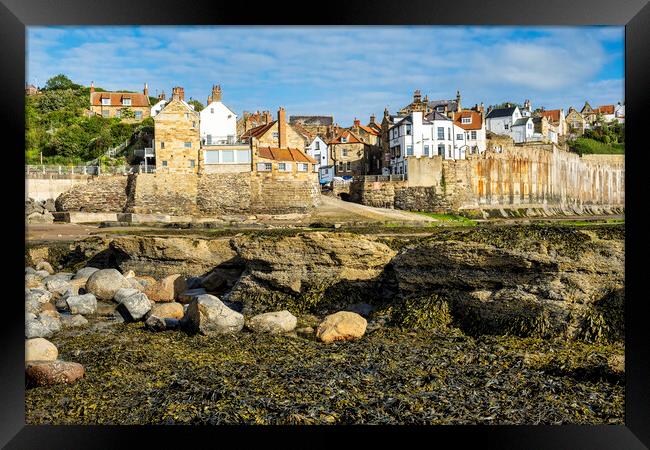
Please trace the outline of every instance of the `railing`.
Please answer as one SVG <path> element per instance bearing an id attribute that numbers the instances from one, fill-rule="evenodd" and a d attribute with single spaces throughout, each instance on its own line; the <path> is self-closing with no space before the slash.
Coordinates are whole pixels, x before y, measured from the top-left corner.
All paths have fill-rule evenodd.
<path id="1" fill-rule="evenodd" d="M 356 176 L 355 179 L 359 181 L 371 182 L 388 181 L 406 181 L 408 178 L 406 174 L 393 174 L 389 175 L 366 175 Z"/>
<path id="2" fill-rule="evenodd" d="M 66 175 L 70 174 L 89 175 L 114 174 L 150 173 L 155 173 L 155 165 L 144 166 L 143 164 L 131 166 L 127 165 L 119 166 L 83 166 L 49 165 L 25 165 L 25 172 L 26 176 L 32 174 L 55 174 Z"/>

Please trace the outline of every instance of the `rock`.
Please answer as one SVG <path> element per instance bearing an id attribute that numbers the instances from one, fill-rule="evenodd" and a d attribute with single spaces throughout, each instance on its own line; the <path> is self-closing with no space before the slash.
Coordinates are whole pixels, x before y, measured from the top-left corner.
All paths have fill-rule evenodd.
<path id="1" fill-rule="evenodd" d="M 256 315 L 246 322 L 246 326 L 253 331 L 274 334 L 278 334 L 290 332 L 294 330 L 297 324 L 297 318 L 287 310 L 282 310 L 284 311 L 272 312 Z"/>
<path id="2" fill-rule="evenodd" d="M 190 289 L 178 295 L 178 302 L 184 304 L 188 304 L 196 297 L 200 295 L 207 294 L 206 289 L 202 288 L 198 288 L 194 289 Z"/>
<path id="3" fill-rule="evenodd" d="M 314 328 L 310 327 L 304 327 L 302 328 L 296 329 L 295 331 L 298 335 L 309 336 L 313 335 L 315 331 Z"/>
<path id="4" fill-rule="evenodd" d="M 45 276 L 44 276 L 42 281 L 47 284 L 47 282 L 54 280 L 59 280 L 69 282 L 72 278 L 73 274 L 65 272 L 56 273 L 54 274 L 50 274 L 45 271 L 42 272 L 46 274 Z M 40 270 L 37 274 L 41 274 Z"/>
<path id="5" fill-rule="evenodd" d="M 35 274 L 36 270 L 32 267 L 26 267 L 25 270 L 25 274 Z"/>
<path id="6" fill-rule="evenodd" d="M 203 287 L 201 283 L 203 279 L 202 277 L 187 277 L 186 280 L 188 290 L 189 290 L 195 289 Z"/>
<path id="7" fill-rule="evenodd" d="M 47 211 L 53 213 L 51 212 L 56 212 L 55 200 L 53 199 L 46 199 L 42 204 L 43 208 Z"/>
<path id="8" fill-rule="evenodd" d="M 144 292 L 150 300 L 157 302 L 170 302 L 175 300 L 178 295 L 186 291 L 187 291 L 187 285 L 184 278 L 179 274 L 174 274 L 164 278 L 152 285 L 147 286 Z"/>
<path id="9" fill-rule="evenodd" d="M 79 269 L 73 277 L 73 279 L 88 279 L 91 275 L 101 269 L 99 269 L 92 267 L 87 267 Z"/>
<path id="10" fill-rule="evenodd" d="M 207 294 L 203 294 L 195 298 L 189 305 L 185 314 L 184 319 L 189 332 L 210 335 L 239 332 L 244 327 L 244 316 L 240 313 L 234 311 L 226 306 L 218 297 Z"/>
<path id="11" fill-rule="evenodd" d="M 46 386 L 60 384 L 70 384 L 83 377 L 85 373 L 83 366 L 77 363 L 57 360 L 53 361 L 34 361 L 26 363 L 26 375 L 29 386 Z"/>
<path id="12" fill-rule="evenodd" d="M 34 288 L 26 290 L 25 301 L 31 301 L 33 300 L 39 303 L 48 303 L 52 298 L 52 293 L 48 291 L 43 289 Z"/>
<path id="13" fill-rule="evenodd" d="M 90 275 L 86 284 L 86 291 L 93 294 L 100 300 L 112 300 L 114 297 L 116 292 L 121 288 L 131 288 L 130 282 L 116 269 L 103 269 L 95 272 Z"/>
<path id="14" fill-rule="evenodd" d="M 349 305 L 346 309 L 346 311 L 354 312 L 362 316 L 367 317 L 373 312 L 375 308 L 371 305 L 366 303 L 355 303 L 357 304 Z"/>
<path id="15" fill-rule="evenodd" d="M 117 311 L 121 314 L 125 321 L 129 321 L 131 322 L 141 320 L 151 309 L 153 304 L 144 293 L 139 292 L 122 299 L 121 303 L 117 306 Z"/>
<path id="16" fill-rule="evenodd" d="M 36 320 L 36 314 L 31 312 L 26 312 L 25 315 L 25 323 L 26 323 L 31 320 Z"/>
<path id="17" fill-rule="evenodd" d="M 50 337 L 53 333 L 52 331 L 38 319 L 27 320 L 25 324 L 25 337 L 29 339 L 31 338 L 46 337 Z"/>
<path id="18" fill-rule="evenodd" d="M 120 288 L 115 294 L 113 298 L 114 302 L 120 303 L 126 298 L 132 295 L 142 292 L 138 290 L 133 288 Z"/>
<path id="19" fill-rule="evenodd" d="M 123 274 L 125 278 L 130 279 L 135 277 L 135 272 L 132 270 L 130 270 Z"/>
<path id="20" fill-rule="evenodd" d="M 342 341 L 358 339 L 364 335 L 367 325 L 366 319 L 356 313 L 345 311 L 342 311 L 326 316 L 316 330 L 316 336 L 322 341 L 326 343 L 342 340 Z"/>
<path id="21" fill-rule="evenodd" d="M 137 276 L 133 278 L 138 281 L 143 287 L 146 287 L 154 284 L 158 282 L 157 281 L 156 279 L 150 276 Z"/>
<path id="22" fill-rule="evenodd" d="M 48 271 L 44 270 L 40 270 L 33 272 L 42 279 L 51 275 Z"/>
<path id="23" fill-rule="evenodd" d="M 67 328 L 80 327 L 88 325 L 88 321 L 83 315 L 77 314 L 72 315 L 66 314 L 62 314 L 60 317 L 62 327 Z"/>
<path id="24" fill-rule="evenodd" d="M 38 315 L 37 319 L 52 333 L 55 333 L 61 330 L 61 322 L 58 313 L 50 311 L 45 311 Z"/>
<path id="25" fill-rule="evenodd" d="M 145 288 L 145 287 L 139 280 L 134 277 L 132 278 L 127 278 L 132 288 L 137 290 L 140 292 L 144 292 Z"/>
<path id="26" fill-rule="evenodd" d="M 65 300 L 67 306 L 67 310 L 72 314 L 95 314 L 97 311 L 97 298 L 91 293 L 82 295 L 72 296 L 67 297 Z"/>
<path id="27" fill-rule="evenodd" d="M 99 316 L 109 316 L 109 317 L 117 315 L 121 318 L 121 315 L 117 311 L 117 306 L 114 302 L 97 301 L 97 310 L 96 314 Z"/>
<path id="28" fill-rule="evenodd" d="M 25 275 L 25 287 L 28 288 L 39 288 L 44 287 L 44 283 L 42 281 L 42 277 L 41 277 L 36 274 L 35 274 L 30 273 Z"/>
<path id="29" fill-rule="evenodd" d="M 49 211 L 44 211 L 43 213 L 37 212 L 33 212 L 26 216 L 26 220 L 27 224 L 50 224 L 54 222 L 54 217 Z"/>
<path id="30" fill-rule="evenodd" d="M 180 320 L 173 318 L 162 318 L 155 315 L 150 315 L 145 322 L 145 327 L 152 331 L 162 331 L 180 329 Z"/>
<path id="31" fill-rule="evenodd" d="M 152 308 L 149 313 L 149 315 L 154 316 L 165 319 L 168 318 L 177 319 L 179 320 L 183 318 L 185 310 L 182 304 L 175 302 L 170 302 L 168 303 L 164 303 L 154 304 Z"/>
<path id="32" fill-rule="evenodd" d="M 220 288 L 226 284 L 226 280 L 221 273 L 217 272 L 212 272 L 207 275 L 201 279 L 201 286 L 205 288 L 206 290 L 211 291 L 216 291 Z"/>
<path id="33" fill-rule="evenodd" d="M 41 309 L 42 312 L 51 312 L 59 314 L 54 304 L 47 302 L 49 303 L 43 303 Z"/>
<path id="34" fill-rule="evenodd" d="M 58 350 L 55 345 L 46 339 L 38 337 L 38 338 L 27 339 L 25 342 L 25 362 L 34 361 L 52 361 L 57 359 L 58 355 Z"/>
<path id="35" fill-rule="evenodd" d="M 38 272 L 40 270 L 44 270 L 46 271 L 50 274 L 54 274 L 54 270 L 50 264 L 46 261 L 39 261 L 41 262 L 37 263 L 35 268 Z"/>

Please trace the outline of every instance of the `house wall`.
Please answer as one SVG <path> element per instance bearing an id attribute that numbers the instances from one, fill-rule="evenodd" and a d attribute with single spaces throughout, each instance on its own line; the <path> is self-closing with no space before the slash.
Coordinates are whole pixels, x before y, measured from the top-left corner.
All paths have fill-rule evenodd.
<path id="1" fill-rule="evenodd" d="M 227 143 L 229 138 L 234 141 L 237 136 L 237 115 L 233 112 L 221 102 L 212 102 L 200 111 L 200 135 L 202 140 L 206 139 L 208 135 L 211 135 L 213 144 L 222 143 Z"/>
<path id="2" fill-rule="evenodd" d="M 90 110 L 99 115 L 104 117 L 104 111 L 107 111 L 110 118 L 118 117 L 117 114 L 119 110 L 128 108 L 134 112 L 139 110 L 142 114 L 142 117 L 139 119 L 123 119 L 124 122 L 139 122 L 146 118 L 151 116 L 151 108 L 146 106 L 141 107 L 129 106 L 128 107 L 124 106 L 91 105 Z"/>
<path id="3" fill-rule="evenodd" d="M 365 144 L 361 143 L 343 143 L 339 144 L 330 144 L 330 155 L 335 168 L 335 176 L 356 175 L 364 174 L 365 168 L 365 154 L 364 150 Z M 347 149 L 347 156 L 343 156 L 343 150 Z M 350 171 L 347 170 L 347 163 L 350 162 Z M 343 163 L 343 171 L 340 167 L 340 163 Z"/>
<path id="4" fill-rule="evenodd" d="M 163 173 L 198 173 L 200 157 L 200 142 L 199 115 L 179 101 L 173 99 L 161 112 L 154 117 L 155 124 L 154 133 L 154 144 L 156 159 L 156 172 Z M 190 142 L 191 147 L 185 147 L 185 142 Z M 163 161 L 167 161 L 167 166 L 163 166 Z M 191 161 L 194 161 L 194 167 L 191 167 Z"/>
<path id="5" fill-rule="evenodd" d="M 258 139 L 256 139 L 256 145 L 259 147 L 268 147 L 266 146 L 277 148 L 279 145 L 278 137 L 274 137 L 274 133 L 278 133 L 278 126 L 277 122 L 272 126 Z M 286 128 L 287 134 L 287 143 L 283 147 L 296 148 L 302 150 L 305 146 L 305 139 L 288 123 Z"/>

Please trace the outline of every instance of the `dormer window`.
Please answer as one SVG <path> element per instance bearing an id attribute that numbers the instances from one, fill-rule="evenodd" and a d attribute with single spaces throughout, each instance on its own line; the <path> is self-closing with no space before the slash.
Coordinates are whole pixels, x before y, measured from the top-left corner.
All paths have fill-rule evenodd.
<path id="1" fill-rule="evenodd" d="M 101 99 L 103 107 L 104 106 L 110 106 L 110 97 L 106 98 L 103 98 Z"/>
<path id="2" fill-rule="evenodd" d="M 124 98 L 122 102 L 123 106 L 131 106 L 132 102 L 131 104 L 131 98 Z"/>
<path id="3" fill-rule="evenodd" d="M 464 117 L 461 119 L 461 123 L 464 124 L 471 124 L 472 120 L 471 117 Z"/>
<path id="4" fill-rule="evenodd" d="M 345 137 L 341 137 L 341 142 L 343 143 L 347 143 L 347 138 Z"/>

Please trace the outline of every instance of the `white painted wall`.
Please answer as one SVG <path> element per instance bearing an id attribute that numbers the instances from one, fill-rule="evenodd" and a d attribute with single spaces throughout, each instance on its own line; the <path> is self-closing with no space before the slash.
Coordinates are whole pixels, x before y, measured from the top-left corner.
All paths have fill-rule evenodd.
<path id="1" fill-rule="evenodd" d="M 328 158 L 329 154 L 328 147 L 326 143 L 318 136 L 312 140 L 309 146 L 305 148 L 307 155 L 315 159 L 319 162 L 318 167 L 332 165 Z"/>
<path id="2" fill-rule="evenodd" d="M 156 104 L 152 106 L 151 111 L 151 117 L 155 116 L 163 109 L 167 102 L 167 100 L 159 100 Z"/>
<path id="3" fill-rule="evenodd" d="M 216 101 L 209 104 L 199 113 L 200 117 L 200 130 L 201 140 L 203 145 L 211 145 L 233 143 L 237 140 L 236 125 L 237 115 L 220 101 Z"/>
<path id="4" fill-rule="evenodd" d="M 486 118 L 486 129 L 494 133 L 504 135 L 511 135 L 512 133 L 511 127 L 514 122 L 522 117 L 521 113 L 518 107 L 517 107 L 511 116 L 492 118 Z"/>

